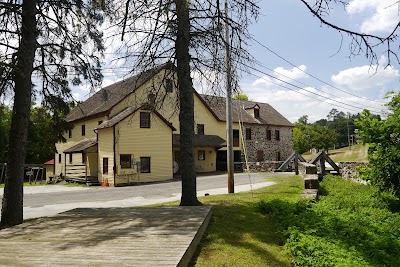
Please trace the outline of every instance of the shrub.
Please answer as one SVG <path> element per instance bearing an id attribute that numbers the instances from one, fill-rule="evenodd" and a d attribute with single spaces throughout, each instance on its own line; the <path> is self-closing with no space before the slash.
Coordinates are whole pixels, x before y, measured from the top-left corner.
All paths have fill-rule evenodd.
<path id="1" fill-rule="evenodd" d="M 320 196 L 320 201 L 316 203 L 302 201 L 297 203 L 293 203 L 276 200 L 258 203 L 261 212 L 269 214 L 276 222 L 282 224 L 281 233 L 286 239 L 285 248 L 292 257 L 295 265 L 304 266 L 400 266 L 400 214 L 391 212 L 390 208 L 395 201 L 398 205 L 399 200 L 390 194 L 380 194 L 377 188 L 373 186 L 359 184 L 331 176 L 324 178 L 321 187 L 325 195 Z"/>

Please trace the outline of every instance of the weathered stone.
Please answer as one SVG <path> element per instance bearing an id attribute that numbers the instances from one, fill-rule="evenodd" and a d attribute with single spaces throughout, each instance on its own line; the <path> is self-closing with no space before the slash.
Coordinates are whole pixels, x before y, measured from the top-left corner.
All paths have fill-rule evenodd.
<path id="1" fill-rule="evenodd" d="M 250 125 L 246 125 L 243 129 L 245 135 L 245 130 L 249 128 L 251 129 L 251 140 L 245 140 L 247 153 L 249 162 L 256 162 L 260 159 L 257 159 L 258 151 L 263 151 L 263 155 L 264 159 L 259 162 L 268 161 L 283 161 L 290 156 L 293 152 L 293 128 L 289 127 L 269 126 Z M 267 130 L 271 130 L 271 140 L 267 140 Z M 279 140 L 277 140 L 276 131 L 277 129 L 279 132 Z"/>
<path id="2" fill-rule="evenodd" d="M 304 177 L 308 174 L 317 174 L 317 167 L 316 165 L 304 162 L 299 162 L 299 176 L 300 174 L 303 178 Z"/>
<path id="3" fill-rule="evenodd" d="M 367 162 L 339 162 L 338 167 L 339 165 L 340 171 L 340 175 L 344 178 L 342 179 L 351 180 L 360 181 L 360 178 L 357 169 L 359 167 L 363 167 L 367 165 Z"/>
<path id="4" fill-rule="evenodd" d="M 261 162 L 248 162 L 249 168 L 252 172 L 270 172 L 279 167 L 282 163 L 282 161 L 265 161 Z M 244 162 L 243 166 L 243 170 L 247 169 L 246 168 L 246 164 Z"/>

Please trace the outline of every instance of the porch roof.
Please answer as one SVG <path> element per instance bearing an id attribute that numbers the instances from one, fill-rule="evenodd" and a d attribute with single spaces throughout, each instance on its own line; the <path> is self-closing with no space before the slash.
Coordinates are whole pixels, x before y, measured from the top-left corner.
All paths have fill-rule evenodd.
<path id="1" fill-rule="evenodd" d="M 90 147 L 97 145 L 97 139 L 95 138 L 93 139 L 89 139 L 83 140 L 77 143 L 71 147 L 65 150 L 64 153 L 68 154 L 79 153 L 84 151 Z"/>
<path id="2" fill-rule="evenodd" d="M 224 139 L 216 135 L 196 135 L 198 134 L 194 135 L 194 146 L 197 147 L 217 147 L 219 148 L 225 146 L 223 145 L 226 141 Z M 180 146 L 180 134 L 173 134 L 173 146 Z"/>

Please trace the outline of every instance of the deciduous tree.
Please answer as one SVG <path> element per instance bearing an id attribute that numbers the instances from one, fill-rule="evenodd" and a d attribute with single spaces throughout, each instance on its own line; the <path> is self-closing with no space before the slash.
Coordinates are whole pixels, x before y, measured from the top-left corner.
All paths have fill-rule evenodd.
<path id="1" fill-rule="evenodd" d="M 390 109 L 390 113 L 386 120 L 381 120 L 379 116 L 372 114 L 367 110 L 363 111 L 360 119 L 356 120 L 357 127 L 359 127 L 358 134 L 364 137 L 364 142 L 369 143 L 368 160 L 369 160 L 368 167 L 363 173 L 363 177 L 379 187 L 383 191 L 389 190 L 400 196 L 400 117 L 400 93 L 394 93 L 392 92 L 387 95 L 392 99 L 387 105 Z"/>
<path id="2" fill-rule="evenodd" d="M 144 70 L 168 60 L 176 64 L 177 82 L 179 101 L 180 139 L 182 186 L 182 192 L 181 205 L 198 205 L 196 189 L 196 178 L 194 160 L 194 107 L 193 90 L 191 74 L 196 73 L 198 77 L 209 85 L 208 92 L 216 95 L 225 90 L 225 80 L 227 69 L 225 62 L 225 48 L 227 44 L 224 36 L 225 30 L 229 27 L 230 35 L 231 62 L 234 67 L 244 62 L 248 63 L 252 59 L 245 47 L 245 41 L 249 38 L 248 27 L 252 19 L 258 16 L 258 7 L 255 0 L 229 0 L 229 17 L 225 16 L 224 5 L 223 1 L 199 0 L 190 1 L 166 0 L 145 0 L 133 1 L 125 0 L 116 4 L 113 14 L 114 18 L 120 18 L 118 26 L 125 43 L 121 50 L 126 52 L 125 58 L 134 61 L 134 69 Z M 233 80 L 233 84 L 237 84 L 238 77 L 234 72 L 229 74 Z M 136 59 L 131 57 L 131 55 L 137 55 Z"/>

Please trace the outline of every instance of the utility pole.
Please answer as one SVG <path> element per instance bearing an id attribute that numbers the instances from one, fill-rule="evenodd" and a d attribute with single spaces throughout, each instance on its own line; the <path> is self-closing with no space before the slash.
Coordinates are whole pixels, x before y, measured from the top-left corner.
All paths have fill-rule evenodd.
<path id="1" fill-rule="evenodd" d="M 226 121 L 227 143 L 227 160 L 228 182 L 228 193 L 234 193 L 234 175 L 233 140 L 232 117 L 232 91 L 231 84 L 232 86 L 231 75 L 231 70 L 230 47 L 229 27 L 228 18 L 228 4 L 227 0 L 225 2 L 225 37 L 226 59 L 226 94 L 227 92 L 226 99 Z"/>

